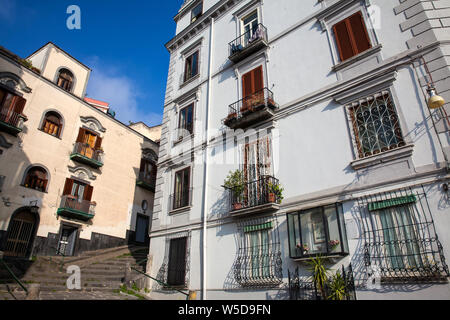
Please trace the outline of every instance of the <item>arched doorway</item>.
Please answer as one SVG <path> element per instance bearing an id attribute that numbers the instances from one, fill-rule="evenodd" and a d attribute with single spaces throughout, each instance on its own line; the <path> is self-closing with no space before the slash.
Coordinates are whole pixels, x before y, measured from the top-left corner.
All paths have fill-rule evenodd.
<path id="1" fill-rule="evenodd" d="M 36 216 L 27 208 L 22 208 L 17 211 L 13 215 L 9 224 L 8 230 L 4 247 L 4 255 L 10 257 L 18 257 L 23 258 L 28 256 L 31 250 L 31 246 L 33 243 L 34 238 L 36 229 L 38 222 Z"/>

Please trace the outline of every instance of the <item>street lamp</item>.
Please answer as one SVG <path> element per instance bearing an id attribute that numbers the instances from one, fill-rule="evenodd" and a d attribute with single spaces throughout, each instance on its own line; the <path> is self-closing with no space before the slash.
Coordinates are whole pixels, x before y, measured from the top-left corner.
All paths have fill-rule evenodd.
<path id="1" fill-rule="evenodd" d="M 436 109 L 441 107 L 445 104 L 445 100 L 440 96 L 436 94 L 435 89 L 431 84 L 428 84 L 428 88 L 427 90 L 430 97 L 428 100 L 428 107 L 431 109 Z"/>
<path id="2" fill-rule="evenodd" d="M 34 201 L 30 201 L 30 212 L 34 214 L 37 214 L 39 209 L 38 205 L 37 204 L 38 201 L 36 200 Z"/>

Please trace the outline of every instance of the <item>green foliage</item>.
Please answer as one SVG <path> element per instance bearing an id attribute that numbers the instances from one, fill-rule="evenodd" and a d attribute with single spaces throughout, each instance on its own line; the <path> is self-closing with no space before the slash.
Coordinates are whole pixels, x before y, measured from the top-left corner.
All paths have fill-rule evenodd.
<path id="1" fill-rule="evenodd" d="M 283 194 L 284 188 L 282 188 L 280 184 L 273 184 L 270 182 L 268 183 L 269 191 L 270 193 L 274 193 L 278 201 L 278 203 L 282 203 L 280 202 L 284 199 Z"/>
<path id="2" fill-rule="evenodd" d="M 327 283 L 328 279 L 328 269 L 325 265 L 324 263 L 324 259 L 320 256 L 319 256 L 315 258 L 312 258 L 307 262 L 310 267 L 309 270 L 312 274 L 314 283 L 315 283 L 317 288 L 321 293 L 325 300 L 327 297 L 325 290 L 325 287 Z"/>
<path id="3" fill-rule="evenodd" d="M 329 288 L 330 294 L 327 299 L 334 300 L 344 300 L 347 298 L 348 294 L 346 291 L 346 286 L 344 278 L 342 276 L 338 270 L 334 276 L 333 274 L 333 276 L 329 282 Z"/>
<path id="4" fill-rule="evenodd" d="M 241 170 L 238 169 L 234 171 L 230 171 L 227 177 L 224 182 L 224 186 L 228 188 L 233 189 L 234 192 L 236 197 L 240 197 L 242 195 L 244 188 L 244 178 L 243 174 Z"/>
<path id="5" fill-rule="evenodd" d="M 19 63 L 21 64 L 27 68 L 31 69 L 33 66 L 31 61 L 24 59 L 19 59 Z"/>

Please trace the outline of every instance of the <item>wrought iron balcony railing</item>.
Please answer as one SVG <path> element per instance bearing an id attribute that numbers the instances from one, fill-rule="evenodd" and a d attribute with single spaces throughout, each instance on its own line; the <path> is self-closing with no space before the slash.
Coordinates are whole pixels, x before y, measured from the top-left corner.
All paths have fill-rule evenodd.
<path id="1" fill-rule="evenodd" d="M 26 120 L 27 122 L 27 117 L 23 115 L 9 110 L 5 108 L 4 108 L 0 110 L 0 130 L 10 133 L 15 135 L 19 133 L 23 130 L 23 125 Z"/>
<path id="2" fill-rule="evenodd" d="M 279 107 L 274 100 L 272 91 L 267 88 L 263 88 L 255 93 L 245 97 L 229 106 L 228 116 L 223 120 L 224 124 L 233 129 L 247 126 L 257 122 L 265 120 L 273 116 L 273 111 Z"/>
<path id="3" fill-rule="evenodd" d="M 87 220 L 92 219 L 95 215 L 95 209 L 96 203 L 90 201 L 78 199 L 71 195 L 64 195 L 61 199 L 61 203 L 59 209 L 57 210 L 57 214 L 63 216 L 70 217 L 82 220 Z"/>
<path id="4" fill-rule="evenodd" d="M 139 186 L 147 189 L 154 192 L 156 183 L 156 175 L 155 175 L 150 172 L 139 172 L 139 175 L 136 184 L 137 185 Z"/>
<path id="5" fill-rule="evenodd" d="M 277 194 L 272 192 L 271 186 L 279 186 L 279 180 L 271 176 L 261 176 L 261 178 L 257 180 L 245 183 L 241 186 L 237 186 L 229 189 L 230 191 L 230 212 L 234 212 L 238 211 L 242 209 L 251 208 L 261 206 L 267 204 L 277 204 L 281 202 Z"/>
<path id="6" fill-rule="evenodd" d="M 248 56 L 254 52 L 267 45 L 267 31 L 266 27 L 261 24 L 257 24 L 254 28 L 249 30 L 245 32 L 235 39 L 229 43 L 229 59 L 235 63 L 243 59 Z"/>
<path id="7" fill-rule="evenodd" d="M 184 208 L 191 206 L 192 202 L 192 193 L 193 189 L 192 188 L 188 189 L 182 190 L 179 192 L 177 192 L 169 196 L 169 211 L 172 211 Z"/>
<path id="8" fill-rule="evenodd" d="M 103 151 L 95 149 L 91 147 L 87 144 L 79 142 L 76 142 L 74 148 L 74 149 L 70 157 L 73 160 L 79 162 L 84 163 L 93 167 L 98 168 L 103 166 Z"/>

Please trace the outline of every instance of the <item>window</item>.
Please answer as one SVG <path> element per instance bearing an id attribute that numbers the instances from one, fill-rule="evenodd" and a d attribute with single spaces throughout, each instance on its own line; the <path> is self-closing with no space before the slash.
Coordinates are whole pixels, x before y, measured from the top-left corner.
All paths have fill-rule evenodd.
<path id="1" fill-rule="evenodd" d="M 257 286 L 258 287 L 270 287 L 282 283 L 282 265 L 280 239 L 276 219 L 272 217 L 238 221 L 238 241 L 239 249 L 233 267 L 235 280 L 243 287 Z"/>
<path id="2" fill-rule="evenodd" d="M 350 58 L 371 48 L 372 47 L 362 14 L 361 12 L 357 12 L 349 17 L 333 26 L 333 30 L 339 53 L 340 60 L 344 61 Z"/>
<path id="3" fill-rule="evenodd" d="M 262 66 L 260 66 L 248 72 L 242 76 L 242 92 L 243 100 L 240 112 L 245 112 L 251 110 L 255 106 L 264 104 L 264 89 L 263 71 Z"/>
<path id="4" fill-rule="evenodd" d="M 185 82 L 192 78 L 198 74 L 198 65 L 199 51 L 196 51 L 196 52 L 186 58 L 185 62 L 185 66 L 184 81 Z"/>
<path id="5" fill-rule="evenodd" d="M 449 271 L 444 254 L 443 247 L 438 237 L 428 199 L 423 186 L 419 187 L 399 189 L 365 196 L 358 199 L 358 210 L 360 214 L 364 242 L 360 250 L 364 258 L 364 263 L 368 272 L 372 272 L 376 266 L 383 282 L 414 282 L 418 281 L 423 282 L 445 281 L 449 275 Z"/>
<path id="6" fill-rule="evenodd" d="M 22 114 L 26 101 L 25 99 L 1 88 L 0 89 L 0 121 L 13 125 L 14 127 L 18 127 L 22 118 L 25 118 Z"/>
<path id="7" fill-rule="evenodd" d="M 257 38 L 259 38 L 261 35 L 259 31 L 258 16 L 257 11 L 255 11 L 243 19 L 242 20 L 242 25 L 244 37 L 242 46 L 243 45 L 245 47 L 250 43 Z"/>
<path id="8" fill-rule="evenodd" d="M 191 12 L 191 23 L 195 22 L 202 14 L 203 6 L 203 1 L 202 1 L 194 7 Z"/>
<path id="9" fill-rule="evenodd" d="M 62 125 L 61 116 L 57 113 L 52 111 L 48 111 L 45 115 L 41 130 L 45 132 L 46 133 L 59 138 L 61 133 Z"/>
<path id="10" fill-rule="evenodd" d="M 73 73 L 70 71 L 66 69 L 61 69 L 59 72 L 58 78 L 57 81 L 57 85 L 66 91 L 70 92 L 72 89 L 74 78 Z"/>
<path id="11" fill-rule="evenodd" d="M 349 106 L 349 110 L 350 118 L 354 133 L 356 146 L 359 158 L 363 158 L 400 147 L 405 145 L 400 127 L 398 118 L 395 107 L 392 101 L 391 94 L 387 90 L 368 97 L 367 97 L 356 102 Z"/>
<path id="12" fill-rule="evenodd" d="M 173 202 L 173 210 L 189 206 L 190 204 L 190 188 L 189 190 L 190 182 L 190 168 L 186 168 L 175 173 L 175 182 Z"/>
<path id="13" fill-rule="evenodd" d="M 76 149 L 76 153 L 80 154 L 88 158 L 93 159 L 97 159 L 101 149 L 102 138 L 101 138 L 95 133 L 89 130 L 84 128 L 80 128 L 75 147 Z"/>
<path id="14" fill-rule="evenodd" d="M 334 256 L 335 255 L 344 255 L 348 254 L 348 246 L 342 210 L 342 206 L 338 204 L 334 204 L 329 206 L 315 208 L 288 214 L 288 229 L 290 254 L 291 258 L 296 259 L 318 255 Z"/>
<path id="15" fill-rule="evenodd" d="M 183 129 L 188 131 L 191 135 L 193 132 L 193 115 L 194 105 L 192 102 L 192 104 L 180 110 L 179 121 L 179 129 Z"/>
<path id="16" fill-rule="evenodd" d="M 24 187 L 37 190 L 42 192 L 46 192 L 48 181 L 47 171 L 44 168 L 35 166 L 37 167 L 32 167 L 26 172 L 23 184 Z"/>
<path id="17" fill-rule="evenodd" d="M 168 267 L 167 282 L 169 285 L 178 286 L 185 286 L 186 265 L 187 247 L 187 237 L 180 238 L 170 239 L 169 258 Z"/>
<path id="18" fill-rule="evenodd" d="M 63 195 L 67 195 L 79 202 L 84 201 L 82 200 L 91 201 L 92 197 L 93 187 L 86 184 L 77 180 L 67 178 L 65 184 L 64 188 Z"/>
<path id="19" fill-rule="evenodd" d="M 157 168 L 155 164 L 151 161 L 146 159 L 141 159 L 140 170 L 140 179 L 150 183 L 150 184 L 154 185 L 156 178 Z"/>

